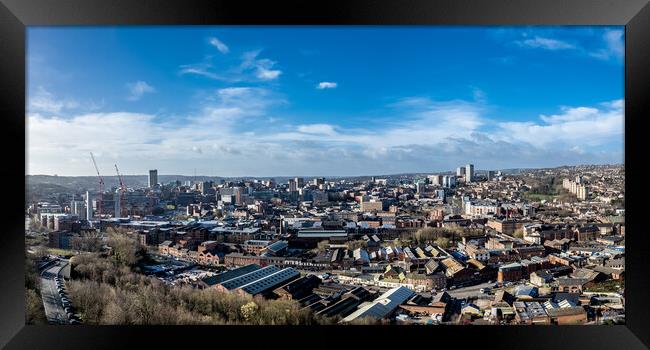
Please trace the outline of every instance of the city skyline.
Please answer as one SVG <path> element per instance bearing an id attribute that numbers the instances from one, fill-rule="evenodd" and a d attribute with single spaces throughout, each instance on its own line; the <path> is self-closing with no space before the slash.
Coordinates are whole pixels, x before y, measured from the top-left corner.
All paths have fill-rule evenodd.
<path id="1" fill-rule="evenodd" d="M 92 150 L 104 175 L 109 175 L 115 162 L 124 174 L 143 174 L 150 169 L 160 169 L 162 174 L 235 177 L 304 176 L 355 176 L 451 171 L 471 160 L 477 169 L 545 168 L 564 165 L 623 163 L 623 33 L 620 27 L 512 27 L 320 28 L 251 27 L 149 28 L 35 28 L 28 29 L 27 175 L 95 176 L 89 154 Z"/>

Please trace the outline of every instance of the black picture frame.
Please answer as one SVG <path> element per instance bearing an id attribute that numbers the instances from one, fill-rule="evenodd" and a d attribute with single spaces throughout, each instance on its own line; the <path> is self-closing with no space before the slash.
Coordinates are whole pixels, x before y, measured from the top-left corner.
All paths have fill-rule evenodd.
<path id="1" fill-rule="evenodd" d="M 118 348 L 143 342 L 147 348 L 179 346 L 188 347 L 318 347 L 362 346 L 366 347 L 441 346 L 503 348 L 603 348 L 638 349 L 650 347 L 650 293 L 648 289 L 650 252 L 647 233 L 642 230 L 643 178 L 645 122 L 650 105 L 650 6 L 646 0 L 547 0 L 523 1 L 501 0 L 387 1 L 354 0 L 340 1 L 269 1 L 254 3 L 244 1 L 170 0 L 58 0 L 0 0 L 0 105 L 6 154 L 4 170 L 5 198 L 3 202 L 4 230 L 0 234 L 0 292 L 0 344 L 12 349 L 35 348 Z M 625 148 L 627 212 L 626 324 L 622 326 L 474 326 L 398 327 L 394 326 L 266 327 L 243 326 L 205 327 L 152 326 L 148 327 L 98 326 L 26 326 L 24 316 L 24 213 L 16 198 L 21 198 L 26 155 L 14 150 L 25 144 L 25 70 L 26 26 L 75 25 L 164 25 L 168 24 L 354 25 L 624 25 L 626 42 L 625 67 Z"/>

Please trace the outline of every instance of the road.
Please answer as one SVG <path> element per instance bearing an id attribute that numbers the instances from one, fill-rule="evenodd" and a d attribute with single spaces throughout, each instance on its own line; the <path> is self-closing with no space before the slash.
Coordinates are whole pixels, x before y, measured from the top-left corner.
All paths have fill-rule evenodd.
<path id="1" fill-rule="evenodd" d="M 41 272 L 41 291 L 45 312 L 48 322 L 55 324 L 69 324 L 68 319 L 60 299 L 56 286 L 55 277 L 61 274 L 61 271 L 70 263 L 66 260 L 60 260 L 60 261 Z"/>
<path id="2" fill-rule="evenodd" d="M 496 290 L 491 287 L 496 283 L 492 282 L 493 283 L 485 283 L 451 290 L 447 290 L 447 293 L 453 297 L 460 299 L 471 297 L 475 297 L 483 295 L 480 291 L 481 288 L 489 288 L 494 291 Z"/>

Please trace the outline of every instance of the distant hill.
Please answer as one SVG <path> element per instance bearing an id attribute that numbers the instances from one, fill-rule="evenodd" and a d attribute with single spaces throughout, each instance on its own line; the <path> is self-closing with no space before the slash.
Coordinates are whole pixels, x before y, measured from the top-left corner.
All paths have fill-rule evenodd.
<path id="1" fill-rule="evenodd" d="M 28 192 L 35 185 L 39 185 L 39 189 L 44 188 L 49 188 L 53 190 L 65 191 L 84 192 L 87 190 L 98 190 L 98 181 L 96 176 L 64 176 L 42 175 L 26 175 L 26 184 Z M 274 179 L 276 182 L 283 183 L 296 176 L 238 177 L 202 176 L 170 175 L 158 175 L 159 182 L 164 183 L 168 183 L 176 181 L 213 181 L 217 182 L 221 180 L 229 181 L 258 179 L 261 180 Z M 432 174 L 455 174 L 455 171 L 446 171 L 442 172 L 414 173 L 356 176 L 325 176 L 326 179 L 334 180 L 367 181 L 373 176 L 379 179 L 383 178 L 394 179 L 407 179 L 420 178 Z M 148 175 L 124 175 L 123 179 L 127 187 L 143 187 L 147 185 L 148 179 Z M 505 174 L 519 174 L 535 170 L 550 169 L 575 168 L 577 166 L 562 166 L 554 168 L 528 168 L 494 169 L 499 170 Z M 104 176 L 105 189 L 115 188 L 119 185 L 118 176 Z M 318 176 L 297 176 L 309 181 Z M 487 171 L 477 169 L 476 173 L 484 173 Z M 618 166 L 616 165 L 594 165 L 594 167 L 605 166 Z M 44 187 L 40 185 L 49 185 Z"/>

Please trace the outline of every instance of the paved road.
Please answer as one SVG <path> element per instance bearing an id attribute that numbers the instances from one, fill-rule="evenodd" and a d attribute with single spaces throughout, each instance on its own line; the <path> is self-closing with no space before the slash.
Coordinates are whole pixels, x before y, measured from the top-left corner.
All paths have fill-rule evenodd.
<path id="1" fill-rule="evenodd" d="M 68 264 L 68 260 L 60 260 L 60 261 L 41 272 L 41 292 L 46 316 L 49 322 L 55 324 L 68 324 L 68 320 L 59 296 L 54 278 L 60 274 L 62 269 L 64 269 Z"/>
<path id="2" fill-rule="evenodd" d="M 493 283 L 484 283 L 480 284 L 446 291 L 453 297 L 461 299 L 463 298 L 472 297 L 482 296 L 484 294 L 480 293 L 480 288 L 490 288 L 494 291 L 496 290 L 491 287 L 496 283 L 492 282 Z"/>

